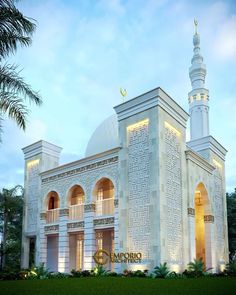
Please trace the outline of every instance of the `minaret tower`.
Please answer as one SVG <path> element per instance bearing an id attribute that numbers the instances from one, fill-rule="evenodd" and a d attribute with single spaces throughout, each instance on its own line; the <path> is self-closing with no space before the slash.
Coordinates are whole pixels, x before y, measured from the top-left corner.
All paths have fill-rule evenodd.
<path id="1" fill-rule="evenodd" d="M 188 96 L 189 102 L 190 124 L 190 130 L 191 140 L 193 140 L 204 137 L 209 135 L 209 108 L 208 104 L 209 96 L 209 91 L 205 87 L 206 66 L 203 62 L 203 58 L 200 52 L 200 36 L 197 31 L 197 27 L 198 23 L 197 20 L 194 20 L 195 32 L 193 38 L 193 43 L 194 47 L 193 51 L 194 53 L 193 57 L 191 61 L 191 66 L 189 69 L 189 75 L 191 82 L 192 88 L 191 92 L 189 92 Z"/>

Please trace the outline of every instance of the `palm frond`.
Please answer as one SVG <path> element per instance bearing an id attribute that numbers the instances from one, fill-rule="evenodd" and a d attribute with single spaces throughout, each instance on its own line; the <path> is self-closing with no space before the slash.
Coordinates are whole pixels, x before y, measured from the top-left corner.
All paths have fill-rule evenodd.
<path id="1" fill-rule="evenodd" d="M 30 103 L 31 101 L 35 103 L 36 105 L 40 105 L 42 102 L 41 98 L 38 92 L 33 91 L 30 86 L 26 83 L 25 83 L 23 78 L 19 76 L 19 72 L 20 71 L 16 72 L 17 66 L 13 65 L 9 65 L 7 64 L 3 66 L 0 66 L 0 90 L 6 92 L 18 93 L 19 95 L 23 95 L 23 99 L 29 98 Z"/>
<path id="2" fill-rule="evenodd" d="M 0 110 L 2 114 L 4 114 L 8 115 L 8 117 L 12 119 L 16 122 L 18 126 L 24 130 L 25 130 L 26 124 L 26 120 L 28 112 L 27 108 L 23 103 L 22 99 L 18 98 L 17 94 L 9 92 L 2 92 L 1 90 L 0 95 L 1 99 L 0 100 Z"/>
<path id="3" fill-rule="evenodd" d="M 0 33 L 0 54 L 3 58 L 11 53 L 13 53 L 17 50 L 17 46 L 18 44 L 22 46 L 29 46 L 32 42 L 31 38 L 23 36 L 20 34 L 12 32 L 4 32 Z"/>
<path id="4" fill-rule="evenodd" d="M 16 49 L 18 42 L 22 46 L 26 46 L 30 45 L 31 41 L 31 37 L 36 27 L 35 20 L 26 17 L 14 6 L 14 1 L 6 0 L 0 0 L 0 38 L 1 42 L 0 51 L 0 57 L 6 57 L 11 53 L 16 51 Z M 11 40 L 6 48 L 6 37 L 11 35 Z M 13 37 L 16 39 L 13 41 Z"/>

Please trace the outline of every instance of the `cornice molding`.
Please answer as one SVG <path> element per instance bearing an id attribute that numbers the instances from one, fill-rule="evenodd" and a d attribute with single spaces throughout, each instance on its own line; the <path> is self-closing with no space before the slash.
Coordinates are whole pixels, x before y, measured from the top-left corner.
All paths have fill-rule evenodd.
<path id="1" fill-rule="evenodd" d="M 184 127 L 186 127 L 186 123 L 189 117 L 188 113 L 181 108 L 170 96 L 159 87 L 134 98 L 127 101 L 119 105 L 114 107 L 115 110 L 118 116 L 118 121 L 120 121 L 134 115 L 154 107 L 158 106 L 165 110 L 168 114 L 174 118 Z"/>
<path id="2" fill-rule="evenodd" d="M 189 147 L 196 152 L 197 152 L 209 149 L 216 154 L 224 161 L 225 161 L 225 158 L 227 151 L 213 136 L 210 135 L 208 136 L 187 142 L 187 146 Z"/>
<path id="3" fill-rule="evenodd" d="M 185 151 L 186 159 L 187 160 L 189 160 L 196 164 L 203 169 L 209 173 L 212 174 L 215 169 L 216 168 L 212 165 L 205 159 L 197 153 L 190 149 Z"/>

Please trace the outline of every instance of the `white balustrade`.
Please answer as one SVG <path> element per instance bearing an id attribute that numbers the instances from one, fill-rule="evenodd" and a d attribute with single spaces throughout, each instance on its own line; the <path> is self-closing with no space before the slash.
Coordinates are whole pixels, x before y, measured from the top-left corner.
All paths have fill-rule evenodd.
<path id="1" fill-rule="evenodd" d="M 57 209 L 51 209 L 47 211 L 46 216 L 46 223 L 54 223 L 58 222 L 59 218 L 59 208 L 55 208 Z"/>
<path id="2" fill-rule="evenodd" d="M 80 220 L 84 218 L 84 204 L 77 204 L 79 205 L 75 205 L 69 206 L 69 219 L 72 220 Z"/>
<path id="3" fill-rule="evenodd" d="M 95 202 L 96 206 L 96 216 L 111 215 L 115 214 L 114 213 L 114 198 L 107 198 L 109 199 L 98 200 Z"/>

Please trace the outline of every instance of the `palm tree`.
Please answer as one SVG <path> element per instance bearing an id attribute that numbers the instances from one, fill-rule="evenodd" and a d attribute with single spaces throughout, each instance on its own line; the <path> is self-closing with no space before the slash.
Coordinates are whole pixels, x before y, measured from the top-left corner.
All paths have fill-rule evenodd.
<path id="1" fill-rule="evenodd" d="M 165 261 L 162 265 L 160 262 L 160 265 L 155 267 L 154 269 L 154 273 L 156 276 L 154 277 L 159 278 L 165 278 L 170 274 L 170 270 L 166 262 Z"/>
<path id="2" fill-rule="evenodd" d="M 15 256 L 20 257 L 19 253 L 13 253 L 20 247 L 21 227 L 22 218 L 23 210 L 23 186 L 18 185 L 10 189 L 3 189 L 0 192 L 0 231 L 2 234 L 2 241 L 0 254 L 1 258 L 0 270 L 6 266 L 6 259 L 10 254 L 11 251 L 15 260 Z"/>
<path id="3" fill-rule="evenodd" d="M 17 66 L 8 64 L 7 62 L 3 63 L 3 60 L 16 52 L 18 45 L 23 46 L 29 46 L 32 41 L 31 37 L 36 27 L 32 19 L 25 17 L 15 6 L 15 0 L 0 0 L 0 132 L 2 129 L 1 123 L 4 114 L 15 121 L 19 127 L 25 130 L 28 111 L 28 109 L 25 104 L 26 99 L 38 105 L 42 103 L 40 96 L 37 92 L 33 91 L 29 85 L 25 82 L 23 78 L 19 76 L 19 71 L 17 70 Z"/>

